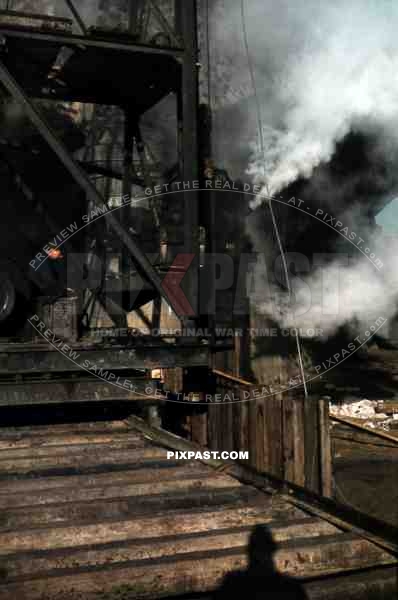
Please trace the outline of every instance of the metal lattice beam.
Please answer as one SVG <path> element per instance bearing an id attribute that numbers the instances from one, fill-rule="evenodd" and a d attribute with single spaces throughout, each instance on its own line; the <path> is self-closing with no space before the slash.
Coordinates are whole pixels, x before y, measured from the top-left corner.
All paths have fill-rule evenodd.
<path id="1" fill-rule="evenodd" d="M 76 182 L 86 194 L 88 199 L 96 206 L 101 208 L 107 203 L 95 187 L 88 176 L 72 157 L 64 145 L 56 136 L 32 102 L 12 76 L 2 61 L 0 61 L 0 79 L 8 91 L 23 107 L 29 119 L 46 141 Z M 113 214 L 109 213 L 106 218 L 111 228 L 126 248 L 140 273 L 144 277 L 149 281 L 157 292 L 170 304 L 168 297 L 162 285 L 162 281 L 146 256 Z M 177 297 L 173 303 L 173 307 L 180 318 L 185 317 L 183 305 L 179 305 Z"/>
<path id="2" fill-rule="evenodd" d="M 56 33 L 47 33 L 31 31 L 24 31 L 21 29 L 13 30 L 1 25 L 0 33 L 9 37 L 15 37 L 21 39 L 37 40 L 64 44 L 73 47 L 91 47 L 104 49 L 125 51 L 135 53 L 137 52 L 147 54 L 172 56 L 178 59 L 183 57 L 185 50 L 178 48 L 166 48 L 158 46 L 153 46 L 136 43 L 115 42 L 106 40 L 97 39 L 87 36 Z"/>

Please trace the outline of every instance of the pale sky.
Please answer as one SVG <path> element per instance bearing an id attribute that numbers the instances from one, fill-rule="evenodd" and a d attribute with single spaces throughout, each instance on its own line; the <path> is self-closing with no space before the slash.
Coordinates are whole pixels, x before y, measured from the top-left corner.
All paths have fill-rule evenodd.
<path id="1" fill-rule="evenodd" d="M 377 224 L 383 227 L 383 230 L 387 233 L 398 233 L 398 197 L 393 200 L 377 215 L 376 220 Z"/>

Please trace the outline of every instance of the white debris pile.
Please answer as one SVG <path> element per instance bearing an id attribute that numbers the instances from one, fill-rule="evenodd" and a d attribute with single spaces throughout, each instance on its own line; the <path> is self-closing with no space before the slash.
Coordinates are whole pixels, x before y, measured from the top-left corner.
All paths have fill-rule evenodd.
<path id="1" fill-rule="evenodd" d="M 363 419 L 368 419 L 376 416 L 377 402 L 365 399 L 362 400 L 349 402 L 338 405 L 333 405 L 329 408 L 332 415 L 344 417 L 351 417 Z"/>
<path id="2" fill-rule="evenodd" d="M 331 404 L 330 409 L 331 416 L 348 417 L 365 420 L 364 426 L 365 425 L 372 428 L 381 428 L 385 430 L 389 430 L 389 423 L 390 419 L 387 414 L 383 413 L 377 411 L 377 407 L 380 411 L 380 403 L 377 401 L 373 401 L 366 399 L 354 400 L 335 405 Z"/>

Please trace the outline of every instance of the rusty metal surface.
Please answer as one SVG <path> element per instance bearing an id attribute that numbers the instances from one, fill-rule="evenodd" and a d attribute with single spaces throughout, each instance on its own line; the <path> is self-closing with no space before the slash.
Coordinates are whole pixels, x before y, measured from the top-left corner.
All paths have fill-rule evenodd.
<path id="1" fill-rule="evenodd" d="M 179 57 L 183 55 L 183 50 L 178 48 L 170 48 L 137 43 L 127 42 L 123 40 L 120 36 L 114 34 L 111 39 L 100 39 L 95 33 L 91 36 L 77 35 L 61 32 L 51 32 L 41 31 L 34 29 L 27 31 L 22 28 L 11 27 L 8 25 L 3 25 L 0 29 L 3 34 L 11 38 L 30 39 L 40 42 L 49 42 L 55 44 L 66 44 L 74 46 L 92 47 L 111 50 L 133 52 L 139 52 L 162 56 L 170 56 Z"/>
<path id="2" fill-rule="evenodd" d="M 80 371 L 85 369 L 94 374 L 101 369 L 105 371 L 110 370 L 170 368 L 189 366 L 208 366 L 209 352 L 208 347 L 190 344 L 184 345 L 145 345 L 132 347 L 120 346 L 95 347 L 82 344 L 70 344 L 61 346 L 61 351 L 45 345 L 17 345 L 13 346 L 9 345 L 0 346 L 0 375 L 8 375 L 15 373 L 43 372 L 48 373 L 53 371 L 66 372 Z M 93 371 L 92 366 L 97 366 Z"/>
<path id="3" fill-rule="evenodd" d="M 32 28 L 38 30 L 43 30 L 49 32 L 71 34 L 73 24 L 71 20 L 66 18 L 52 16 L 11 10 L 0 10 L 0 27 L 7 27 L 27 29 Z"/>
<path id="4" fill-rule="evenodd" d="M 354 533 L 347 533 L 323 519 L 310 516 L 277 494 L 267 494 L 240 483 L 234 478 L 198 461 L 186 460 L 167 460 L 165 448 L 151 441 L 127 422 L 109 422 L 3 429 L 0 433 L 0 557 L 0 599 L 114 599 L 123 592 L 132 598 L 156 598 L 168 595 L 212 592 L 227 572 L 247 566 L 247 546 L 253 527 L 266 525 L 278 546 L 273 560 L 278 571 L 311 581 L 309 598 L 323 597 L 314 582 L 351 572 L 394 564 L 395 559 L 386 551 Z M 376 587 L 377 570 L 367 586 L 353 583 L 366 597 L 367 590 Z"/>
<path id="5" fill-rule="evenodd" d="M 151 381 L 128 379 L 134 387 L 134 391 L 96 380 L 89 382 L 76 382 L 72 381 L 66 382 L 38 382 L 26 384 L 20 384 L 0 385 L 0 406 L 22 406 L 38 404 L 53 404 L 99 402 L 120 401 L 130 401 L 161 402 L 160 396 L 155 396 L 156 382 Z"/>

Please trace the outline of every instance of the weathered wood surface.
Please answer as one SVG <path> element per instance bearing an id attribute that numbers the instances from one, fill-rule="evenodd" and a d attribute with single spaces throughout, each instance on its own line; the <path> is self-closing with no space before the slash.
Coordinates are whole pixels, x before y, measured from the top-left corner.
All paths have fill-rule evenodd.
<path id="1" fill-rule="evenodd" d="M 167 460 L 165 447 L 170 447 L 170 439 L 182 450 L 186 450 L 188 442 L 157 430 L 152 434 L 159 439 L 150 439 L 148 426 L 133 419 L 128 423 L 67 425 L 42 428 L 7 429 L 0 433 L 0 599 L 53 600 L 140 598 L 151 598 L 213 591 L 229 571 L 247 566 L 247 543 L 254 527 L 266 525 L 278 546 L 274 559 L 276 568 L 284 573 L 313 580 L 354 571 L 394 564 L 395 559 L 390 553 L 354 532 L 350 533 L 319 516 L 313 516 L 278 493 L 266 493 L 242 483 L 220 468 L 220 461 Z M 231 404 L 231 412 L 223 419 L 250 421 L 250 412 L 237 412 Z M 312 597 L 317 598 L 318 590 L 312 581 Z M 233 449 L 239 441 L 231 437 L 230 444 Z M 365 585 L 363 599 L 367 598 Z"/>
<path id="2" fill-rule="evenodd" d="M 266 392 L 269 388 L 251 384 L 247 381 L 218 370 L 214 370 L 220 404 L 209 406 L 208 419 L 209 447 L 214 450 L 249 450 L 249 464 L 259 471 L 307 488 L 327 497 L 332 496 L 332 472 L 331 449 L 329 429 L 329 408 L 327 400 L 316 397 L 305 398 L 301 390 L 292 390 L 281 393 Z"/>
<path id="3" fill-rule="evenodd" d="M 362 433 L 369 436 L 373 438 L 379 438 L 380 442 L 383 441 L 388 442 L 396 447 L 398 444 L 398 437 L 390 434 L 379 429 L 373 429 L 367 426 L 362 423 L 358 419 L 347 417 L 340 417 L 333 415 L 330 418 L 332 422 L 338 423 L 351 429 L 355 430 L 359 433 Z"/>

